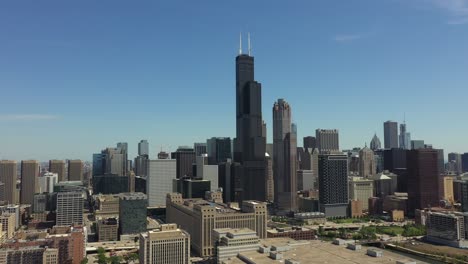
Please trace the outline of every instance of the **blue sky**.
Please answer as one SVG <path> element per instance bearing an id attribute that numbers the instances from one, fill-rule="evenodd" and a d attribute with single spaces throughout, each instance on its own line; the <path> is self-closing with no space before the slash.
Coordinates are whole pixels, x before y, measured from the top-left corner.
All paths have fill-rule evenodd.
<path id="1" fill-rule="evenodd" d="M 413 139 L 421 139 L 447 151 L 468 152 L 466 106 L 468 95 L 468 0 L 427 0 L 285 1 L 257 0 L 220 1 L 214 0 L 184 1 L 27 1 L 17 0 L 0 2 L 0 158 L 25 159 L 77 158 L 90 160 L 92 154 L 119 141 L 129 142 L 131 156 L 135 155 L 139 139 L 149 139 L 152 157 L 161 149 L 172 150 L 179 145 L 190 145 L 213 136 L 235 136 L 235 59 L 238 49 L 239 32 L 251 32 L 253 51 L 256 63 L 256 79 L 263 85 L 263 114 L 272 138 L 272 103 L 278 98 L 285 98 L 292 106 L 294 120 L 298 126 L 298 137 L 313 135 L 316 128 L 336 128 L 340 130 L 340 144 L 343 149 L 365 145 L 376 131 L 383 142 L 383 122 L 387 120 L 402 121 L 404 113 Z"/>

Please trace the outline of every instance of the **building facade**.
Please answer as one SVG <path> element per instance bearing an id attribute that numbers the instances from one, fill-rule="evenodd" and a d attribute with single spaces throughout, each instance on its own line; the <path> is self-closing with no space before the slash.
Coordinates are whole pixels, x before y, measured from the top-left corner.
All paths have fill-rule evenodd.
<path id="1" fill-rule="evenodd" d="M 64 160 L 50 160 L 49 163 L 49 172 L 54 173 L 56 173 L 58 176 L 57 180 L 60 182 L 61 181 L 65 181 L 67 176 L 65 162 Z"/>
<path id="2" fill-rule="evenodd" d="M 173 188 L 173 180 L 177 178 L 177 160 L 173 159 L 160 159 L 156 160 L 148 160 L 148 175 L 146 183 L 146 193 L 148 196 L 149 207 L 163 207 L 165 204 L 165 197 L 167 193 L 171 193 Z"/>
<path id="3" fill-rule="evenodd" d="M 327 155 L 321 154 L 319 157 L 319 193 L 320 211 L 324 213 L 328 217 L 347 217 L 348 199 L 348 159 L 346 155 Z"/>
<path id="4" fill-rule="evenodd" d="M 384 148 L 387 149 L 397 148 L 399 147 L 398 140 L 398 123 L 393 121 L 387 121 L 385 122 L 384 123 Z"/>
<path id="5" fill-rule="evenodd" d="M 146 195 L 142 193 L 124 193 L 120 194 L 119 207 L 119 232 L 121 235 L 128 234 L 136 234 L 147 231 L 147 220 L 146 222 L 148 200 Z"/>
<path id="6" fill-rule="evenodd" d="M 338 130 L 334 129 L 317 129 L 316 132 L 316 141 L 317 147 L 320 153 L 323 154 L 339 152 L 339 134 Z"/>
<path id="7" fill-rule="evenodd" d="M 79 160 L 69 160 L 68 163 L 68 181 L 83 181 L 84 168 L 84 164 L 83 161 Z"/>
<path id="8" fill-rule="evenodd" d="M 82 192 L 57 192 L 56 215 L 56 226 L 83 225 L 83 219 L 84 201 Z"/>
<path id="9" fill-rule="evenodd" d="M 0 160 L 0 182 L 4 183 L 4 193 L 3 197 L 4 201 L 8 204 L 17 204 L 17 191 L 16 187 L 17 175 L 17 165 L 16 161 L 4 160 Z"/>
<path id="10" fill-rule="evenodd" d="M 359 174 L 361 177 L 368 178 L 372 178 L 376 173 L 376 168 L 375 155 L 373 151 L 366 146 L 364 148 L 359 151 Z"/>
<path id="11" fill-rule="evenodd" d="M 21 204 L 33 204 L 33 195 L 39 191 L 38 180 L 40 170 L 39 166 L 39 162 L 35 160 L 27 160 L 21 162 L 21 183 L 20 200 Z"/>

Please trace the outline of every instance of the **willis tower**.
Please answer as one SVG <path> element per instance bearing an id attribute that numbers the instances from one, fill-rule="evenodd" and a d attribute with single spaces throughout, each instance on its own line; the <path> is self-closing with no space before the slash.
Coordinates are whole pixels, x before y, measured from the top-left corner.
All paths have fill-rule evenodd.
<path id="1" fill-rule="evenodd" d="M 254 200 L 265 201 L 266 197 L 266 162 L 265 158 L 266 148 L 266 130 L 262 118 L 261 89 L 261 84 L 254 80 L 254 58 L 251 54 L 250 39 L 249 35 L 248 44 L 248 54 L 243 54 L 242 49 L 242 38 L 240 42 L 239 54 L 236 58 L 236 137 L 234 140 L 234 160 L 241 164 L 241 173 L 240 177 L 241 193 L 242 200 Z"/>

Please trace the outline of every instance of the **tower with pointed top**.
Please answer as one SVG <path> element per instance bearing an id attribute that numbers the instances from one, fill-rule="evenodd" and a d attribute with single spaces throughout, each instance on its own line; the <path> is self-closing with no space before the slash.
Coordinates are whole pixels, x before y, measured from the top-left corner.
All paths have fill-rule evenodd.
<path id="1" fill-rule="evenodd" d="M 381 149 L 381 142 L 379 138 L 378 138 L 376 134 L 375 133 L 370 143 L 370 149 L 374 151 Z"/>
<path id="2" fill-rule="evenodd" d="M 261 84 L 254 80 L 254 58 L 251 53 L 249 44 L 249 54 L 243 54 L 242 49 L 242 41 L 240 38 L 240 46 L 239 50 L 240 54 L 236 58 L 236 137 L 234 140 L 234 160 L 242 165 L 240 197 L 244 200 L 265 200 L 266 195 L 265 182 L 265 163 L 266 139 L 263 133 L 263 128 L 261 96 Z M 249 36 L 249 42 L 250 44 L 250 34 Z"/>

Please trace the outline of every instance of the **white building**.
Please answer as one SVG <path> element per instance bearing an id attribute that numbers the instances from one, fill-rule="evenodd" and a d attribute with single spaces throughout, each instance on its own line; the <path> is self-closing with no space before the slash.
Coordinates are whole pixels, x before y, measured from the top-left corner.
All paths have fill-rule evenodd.
<path id="1" fill-rule="evenodd" d="M 83 225 L 83 207 L 84 203 L 83 194 L 80 190 L 75 192 L 61 192 L 57 193 L 56 223 L 57 226 L 82 225 Z"/>
<path id="2" fill-rule="evenodd" d="M 58 181 L 58 174 L 56 173 L 46 172 L 40 177 L 39 178 L 39 193 L 44 193 L 44 192 L 48 193 L 52 193 L 54 188 L 54 187 Z"/>
<path id="3" fill-rule="evenodd" d="M 368 210 L 368 200 L 369 198 L 374 196 L 374 194 L 373 181 L 371 180 L 365 179 L 361 177 L 350 177 L 349 184 L 349 199 L 352 200 L 358 200 L 362 202 L 362 209 L 364 210 Z"/>
<path id="4" fill-rule="evenodd" d="M 210 190 L 214 190 L 218 189 L 219 185 L 218 176 L 218 165 L 208 165 L 208 155 L 204 154 L 201 156 L 196 157 L 196 176 L 205 180 L 209 180 L 211 182 L 211 186 Z"/>
<path id="5" fill-rule="evenodd" d="M 146 188 L 148 197 L 148 201 L 149 207 L 164 207 L 166 203 L 166 193 L 172 193 L 173 189 L 173 179 L 176 179 L 177 175 L 176 164 L 176 159 L 158 159 L 156 160 L 150 160 L 147 162 L 148 170 L 148 175 L 146 183 Z"/>
<path id="6" fill-rule="evenodd" d="M 255 251 L 259 249 L 260 243 L 259 238 L 254 230 L 245 228 L 239 229 L 224 228 L 220 229 L 214 229 L 213 234 L 216 241 L 218 241 L 217 246 L 216 252 L 217 258 L 218 263 L 222 263 L 222 261 L 232 258 L 236 257 L 239 253 L 247 251 Z"/>

